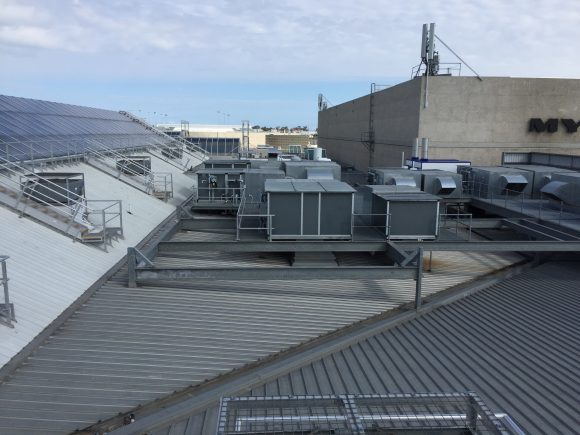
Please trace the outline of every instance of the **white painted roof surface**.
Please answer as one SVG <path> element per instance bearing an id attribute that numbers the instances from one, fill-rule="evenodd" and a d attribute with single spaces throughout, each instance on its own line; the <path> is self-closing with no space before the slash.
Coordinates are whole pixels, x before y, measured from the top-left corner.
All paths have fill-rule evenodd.
<path id="1" fill-rule="evenodd" d="M 126 254 L 127 247 L 136 245 L 175 210 L 175 206 L 181 203 L 191 192 L 192 180 L 171 165 L 152 156 L 152 171 L 172 172 L 174 185 L 174 198 L 167 203 L 146 194 L 86 164 L 79 164 L 56 167 L 46 171 L 63 172 L 84 172 L 87 199 L 121 199 L 123 204 L 124 239 L 116 240 L 106 253 L 97 246 L 84 245 L 27 218 L 20 218 L 12 211 L 0 206 L 0 254 L 11 256 L 7 262 L 10 296 L 15 308 L 17 321 L 14 330 L 0 325 L 0 367 L 6 363 L 95 282 Z"/>

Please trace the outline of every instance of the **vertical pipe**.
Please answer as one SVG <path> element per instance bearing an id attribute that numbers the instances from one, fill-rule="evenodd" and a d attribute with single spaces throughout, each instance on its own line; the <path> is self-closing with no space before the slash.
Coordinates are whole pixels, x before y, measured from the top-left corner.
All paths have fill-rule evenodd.
<path id="1" fill-rule="evenodd" d="M 423 159 L 428 159 L 429 151 L 429 138 L 422 138 L 421 140 L 422 148 Z"/>
<path id="2" fill-rule="evenodd" d="M 420 157 L 419 154 L 419 139 L 417 136 L 414 140 L 413 145 L 413 150 L 412 157 Z"/>
<path id="3" fill-rule="evenodd" d="M 416 284 L 415 305 L 415 309 L 418 311 L 421 307 L 422 299 L 421 293 L 422 279 L 423 257 L 423 248 L 419 248 L 417 251 L 417 271 Z"/>
<path id="4" fill-rule="evenodd" d="M 6 265 L 5 260 L 1 261 L 2 267 L 1 266 L 2 272 L 2 281 L 4 293 L 4 299 L 6 310 L 6 320 L 9 326 L 13 326 L 11 324 L 14 319 L 14 313 L 10 301 L 8 287 L 7 269 Z"/>
<path id="5" fill-rule="evenodd" d="M 300 207 L 300 235 L 303 235 L 304 213 L 304 194 L 305 193 L 301 192 Z"/>
<path id="6" fill-rule="evenodd" d="M 137 288 L 136 277 L 136 257 L 135 248 L 129 247 L 127 250 L 127 254 L 128 276 L 128 288 Z"/>

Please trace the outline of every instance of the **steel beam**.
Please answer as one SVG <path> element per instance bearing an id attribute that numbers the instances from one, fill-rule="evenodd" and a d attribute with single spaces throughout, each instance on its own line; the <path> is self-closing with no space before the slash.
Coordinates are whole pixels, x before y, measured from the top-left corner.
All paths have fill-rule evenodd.
<path id="1" fill-rule="evenodd" d="M 154 269 L 136 268 L 136 274 L 137 282 L 150 281 L 172 281 L 205 279 L 218 280 L 281 280 L 348 279 L 358 280 L 363 279 L 417 279 L 417 267 L 381 267 L 369 266 L 367 267 L 302 267 L 298 268 L 288 267 L 266 268 L 165 268 Z"/>
<path id="2" fill-rule="evenodd" d="M 200 218 L 194 219 L 182 219 L 180 223 L 182 230 L 192 230 L 225 229 L 236 229 L 236 220 L 232 219 L 218 218 L 214 219 Z"/>
<path id="3" fill-rule="evenodd" d="M 398 248 L 407 251 L 421 247 L 426 251 L 459 251 L 486 252 L 580 252 L 580 241 L 424 241 L 397 241 L 395 243 Z"/>
<path id="4" fill-rule="evenodd" d="M 386 241 L 361 242 L 335 241 L 282 241 L 270 242 L 265 241 L 239 242 L 234 241 L 202 242 L 182 242 L 178 241 L 160 242 L 158 248 L 158 253 L 185 252 L 296 252 L 373 252 L 377 251 L 382 252 L 386 250 L 387 245 Z"/>

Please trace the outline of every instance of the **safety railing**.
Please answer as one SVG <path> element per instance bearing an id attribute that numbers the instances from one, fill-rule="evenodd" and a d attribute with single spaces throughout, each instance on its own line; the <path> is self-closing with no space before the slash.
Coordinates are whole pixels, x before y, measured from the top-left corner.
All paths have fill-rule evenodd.
<path id="1" fill-rule="evenodd" d="M 505 189 L 500 193 L 493 189 L 488 183 L 477 181 L 472 183 L 471 193 L 472 197 L 480 200 L 518 213 L 529 218 L 536 219 L 561 225 L 567 222 L 572 222 L 576 224 L 580 224 L 580 206 L 567 204 L 562 201 L 548 196 L 540 192 L 540 194 L 535 196 L 525 191 L 521 191 L 510 189 Z"/>
<path id="2" fill-rule="evenodd" d="M 173 174 L 168 172 L 156 172 L 152 173 L 153 179 L 152 183 L 153 185 L 153 189 L 152 194 L 157 197 L 166 201 L 172 198 L 174 190 L 173 183 Z"/>
<path id="3" fill-rule="evenodd" d="M 239 206 L 242 200 L 244 189 L 243 187 L 239 188 L 217 187 L 198 187 L 194 191 L 194 200 L 196 203 L 215 204 L 229 204 L 233 206 Z"/>
<path id="4" fill-rule="evenodd" d="M 473 221 L 472 222 L 473 217 L 471 213 L 444 213 L 439 215 L 439 239 L 442 239 L 450 235 L 454 235 L 454 240 L 471 240 L 472 229 Z"/>
<path id="5" fill-rule="evenodd" d="M 60 138 L 55 138 L 51 139 L 47 139 L 17 140 L 0 142 L 0 157 L 7 161 L 25 163 L 29 166 L 33 166 L 41 164 L 47 161 L 56 160 L 76 161 L 82 159 L 83 149 L 81 141 L 73 141 Z"/>
<path id="6" fill-rule="evenodd" d="M 87 200 L 81 196 L 48 179 L 28 171 L 12 162 L 7 162 L 0 158 L 0 185 L 4 203 L 23 215 L 27 215 L 39 219 L 45 223 L 74 238 L 86 242 L 105 242 L 110 229 L 114 235 L 123 235 L 121 200 Z M 119 225 L 111 224 L 115 218 Z M 90 207 L 98 203 L 100 208 Z M 58 206 L 53 202 L 58 198 Z M 43 187 L 37 190 L 39 186 Z"/>
<path id="7" fill-rule="evenodd" d="M 152 139 L 150 143 L 150 147 L 155 149 L 156 152 L 161 154 L 161 158 L 167 161 L 178 161 L 183 171 L 189 170 L 191 161 L 204 160 L 207 158 L 207 153 L 203 148 L 199 147 L 183 138 L 171 136 L 149 124 L 144 120 L 126 111 L 119 112 L 130 119 L 140 124 L 153 133 L 160 139 Z M 184 163 L 184 158 L 188 159 Z"/>
<path id="8" fill-rule="evenodd" d="M 438 63 L 438 75 L 450 75 L 461 76 L 461 72 L 462 64 L 460 63 Z M 411 79 L 420 75 L 424 75 L 426 70 L 426 66 L 423 62 L 419 65 L 417 65 L 412 68 Z"/>
<path id="9" fill-rule="evenodd" d="M 8 278 L 6 261 L 10 258 L 4 255 L 0 255 L 0 282 L 3 288 L 3 293 L 4 299 L 2 304 L 0 304 L 0 323 L 6 326 L 13 328 L 14 326 L 13 324 L 16 320 L 14 306 L 10 301 L 9 291 L 8 284 L 9 279 Z"/>
<path id="10" fill-rule="evenodd" d="M 378 237 L 385 239 L 389 239 L 390 229 L 390 213 L 386 213 L 382 214 L 378 213 L 352 213 L 351 224 L 351 228 L 352 240 L 360 241 L 365 239 L 374 240 Z"/>
<path id="11" fill-rule="evenodd" d="M 272 218 L 276 215 L 261 212 L 261 209 L 264 203 L 255 200 L 251 194 L 246 195 L 244 190 L 236 216 L 236 240 L 239 241 L 241 236 L 241 232 L 246 230 L 251 231 L 265 231 L 269 241 L 270 241 L 273 228 L 272 223 Z M 251 221 L 253 226 L 244 226 L 244 218 L 246 221 Z M 250 211 L 247 210 L 249 206 Z"/>

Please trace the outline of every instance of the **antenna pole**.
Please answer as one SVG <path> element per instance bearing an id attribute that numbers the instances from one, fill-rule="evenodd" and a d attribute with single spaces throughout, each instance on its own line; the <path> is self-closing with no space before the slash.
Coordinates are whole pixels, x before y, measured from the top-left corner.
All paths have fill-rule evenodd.
<path id="1" fill-rule="evenodd" d="M 484 81 L 483 80 L 477 72 L 466 63 L 468 62 L 465 61 L 442 40 L 437 36 L 435 34 L 435 38 L 440 42 L 454 55 L 470 69 L 476 76 L 480 81 Z"/>

